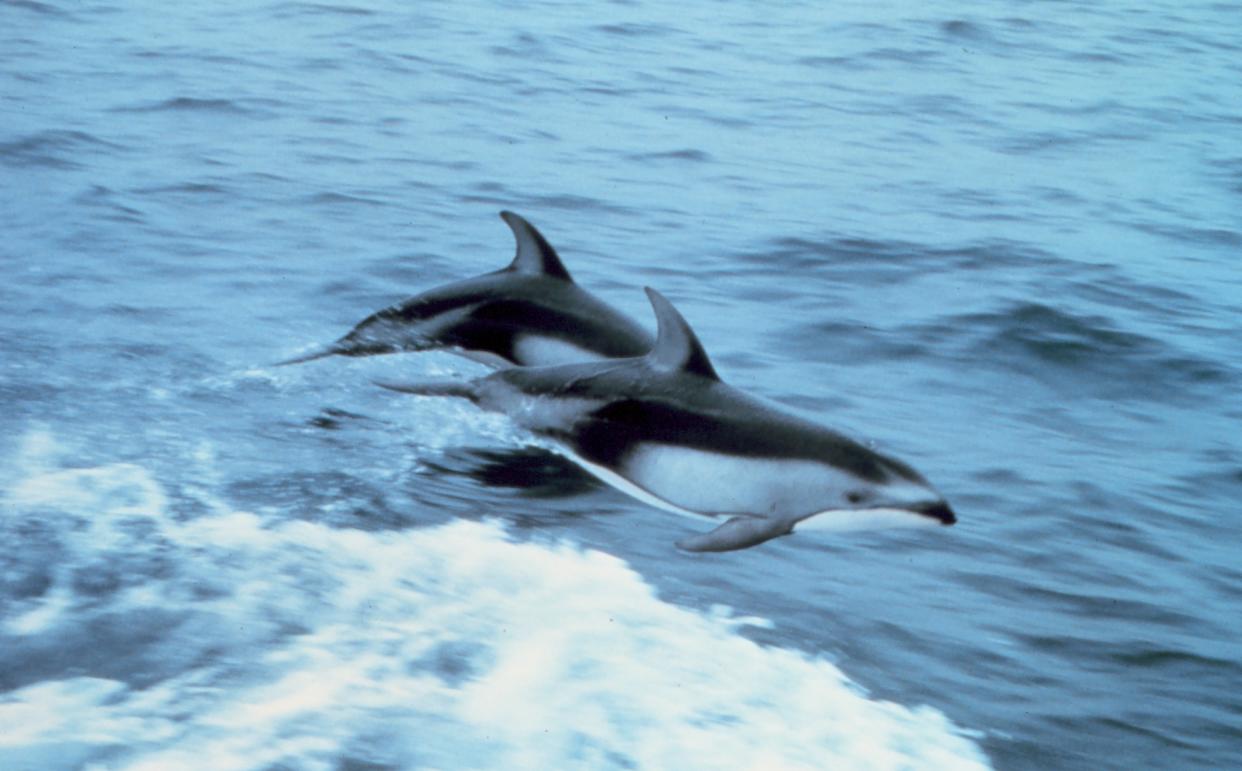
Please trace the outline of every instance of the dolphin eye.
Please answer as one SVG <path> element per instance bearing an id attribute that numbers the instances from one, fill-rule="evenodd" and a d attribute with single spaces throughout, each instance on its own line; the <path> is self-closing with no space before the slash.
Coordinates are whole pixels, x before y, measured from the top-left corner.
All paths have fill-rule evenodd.
<path id="1" fill-rule="evenodd" d="M 868 496 L 864 493 L 859 491 L 851 491 L 846 494 L 846 500 L 851 504 L 857 504 L 865 501 Z"/>

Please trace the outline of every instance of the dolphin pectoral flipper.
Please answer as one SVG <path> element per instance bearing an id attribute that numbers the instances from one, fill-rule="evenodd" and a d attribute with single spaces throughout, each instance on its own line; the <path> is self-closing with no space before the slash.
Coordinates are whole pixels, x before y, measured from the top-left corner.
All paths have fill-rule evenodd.
<path id="1" fill-rule="evenodd" d="M 474 402 L 478 401 L 478 388 L 474 382 L 467 382 L 448 380 L 400 381 L 373 380 L 376 385 L 389 390 L 416 395 L 427 396 L 445 396 L 463 398 Z"/>
<path id="2" fill-rule="evenodd" d="M 792 528 L 788 523 L 769 518 L 746 516 L 735 516 L 708 533 L 687 537 L 676 542 L 676 546 L 681 549 L 694 552 L 717 552 L 743 549 L 792 532 Z"/>

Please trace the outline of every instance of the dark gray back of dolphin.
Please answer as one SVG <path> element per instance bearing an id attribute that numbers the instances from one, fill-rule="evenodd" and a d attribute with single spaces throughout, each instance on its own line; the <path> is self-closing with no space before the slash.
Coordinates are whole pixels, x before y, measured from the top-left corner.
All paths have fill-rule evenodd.
<path id="1" fill-rule="evenodd" d="M 566 436 L 587 458 L 610 464 L 622 460 L 635 444 L 652 441 L 748 457 L 825 460 L 871 482 L 897 477 L 925 485 L 925 480 L 907 464 L 879 453 L 834 430 L 780 410 L 721 381 L 695 332 L 670 302 L 655 289 L 645 289 L 657 317 L 659 333 L 656 344 L 646 356 L 614 362 L 594 362 L 551 368 L 523 368 L 497 373 L 490 379 L 507 381 L 529 394 L 551 393 L 597 401 L 602 405 L 580 418 Z"/>

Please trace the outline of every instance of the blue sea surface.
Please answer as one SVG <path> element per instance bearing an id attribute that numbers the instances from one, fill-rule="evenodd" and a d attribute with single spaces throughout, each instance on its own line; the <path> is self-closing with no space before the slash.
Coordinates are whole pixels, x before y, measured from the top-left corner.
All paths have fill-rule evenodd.
<path id="1" fill-rule="evenodd" d="M 1242 6 L 1220 2 L 1027 3 L 1014 0 L 812 3 L 272 2 L 187 3 L 3 0 L 0 9 L 0 761 L 0 769 L 1033 769 L 1232 768 L 1242 756 L 1242 363 Z M 944 493 L 960 517 L 954 529 L 794 535 L 743 552 L 688 555 L 672 543 L 702 527 L 604 487 L 505 420 L 461 402 L 394 395 L 371 384 L 382 377 L 469 377 L 485 370 L 446 352 L 271 366 L 407 295 L 506 265 L 514 247 L 498 210 L 514 209 L 542 229 L 582 285 L 653 328 L 642 286 L 658 287 L 684 312 L 725 380 L 912 463 Z"/>

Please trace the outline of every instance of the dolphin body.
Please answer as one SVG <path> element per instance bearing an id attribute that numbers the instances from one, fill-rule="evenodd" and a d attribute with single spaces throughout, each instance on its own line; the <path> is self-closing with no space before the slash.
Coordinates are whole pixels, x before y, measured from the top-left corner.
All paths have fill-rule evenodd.
<path id="1" fill-rule="evenodd" d="M 513 212 L 502 211 L 500 215 L 513 231 L 517 244 L 516 256 L 506 268 L 427 291 L 370 315 L 336 342 L 278 364 L 295 364 L 335 355 L 356 357 L 400 352 L 448 349 L 492 366 L 537 366 L 641 355 L 651 348 L 651 337 L 640 325 L 575 284 L 553 247 L 528 221 Z"/>
<path id="2" fill-rule="evenodd" d="M 957 518 L 940 494 L 914 469 L 827 428 L 779 410 L 721 381 L 692 329 L 674 307 L 655 290 L 646 289 L 658 320 L 658 339 L 648 355 L 610 361 L 532 368 L 512 368 L 467 382 L 378 383 L 390 389 L 416 394 L 465 397 L 483 408 L 508 414 L 518 424 L 563 446 L 569 456 L 600 479 L 654 506 L 718 523 L 714 530 L 680 540 L 676 546 L 691 551 L 726 551 L 750 547 L 797 530 L 822 529 L 848 530 L 887 526 L 952 525 Z"/>

